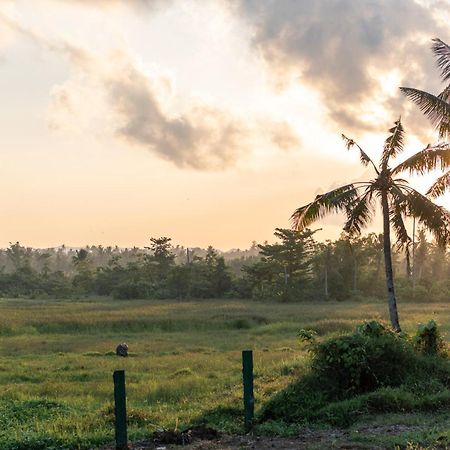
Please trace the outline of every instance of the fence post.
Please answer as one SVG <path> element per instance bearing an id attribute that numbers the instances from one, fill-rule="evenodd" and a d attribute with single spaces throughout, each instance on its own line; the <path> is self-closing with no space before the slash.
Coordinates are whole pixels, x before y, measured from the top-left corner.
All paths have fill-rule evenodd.
<path id="1" fill-rule="evenodd" d="M 245 350 L 242 352 L 243 372 L 243 382 L 244 404 L 244 411 L 245 429 L 247 432 L 250 431 L 253 425 L 254 413 L 254 403 L 253 380 L 253 355 L 252 350 Z"/>
<path id="2" fill-rule="evenodd" d="M 126 407 L 125 375 L 125 370 L 116 370 L 113 375 L 114 385 L 115 416 L 115 430 L 116 450 L 124 450 L 128 448 L 127 430 Z"/>

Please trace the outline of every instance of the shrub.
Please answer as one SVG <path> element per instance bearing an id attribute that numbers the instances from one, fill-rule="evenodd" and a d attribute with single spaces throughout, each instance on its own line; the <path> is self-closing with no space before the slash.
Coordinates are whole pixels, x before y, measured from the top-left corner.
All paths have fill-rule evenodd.
<path id="1" fill-rule="evenodd" d="M 450 402 L 450 365 L 446 359 L 436 357 L 435 347 L 426 342 L 421 344 L 426 351 L 416 352 L 417 344 L 413 344 L 403 336 L 392 332 L 380 323 L 374 321 L 361 324 L 355 333 L 329 339 L 323 342 L 317 342 L 315 334 L 309 330 L 300 330 L 299 336 L 313 356 L 309 372 L 275 395 L 263 407 L 259 416 L 262 421 L 283 421 L 293 423 L 324 422 L 346 427 L 362 414 L 374 412 L 425 410 L 442 407 Z M 435 339 L 438 335 L 436 327 L 431 327 Z"/>
<path id="2" fill-rule="evenodd" d="M 430 320 L 426 325 L 420 325 L 415 336 L 413 337 L 414 348 L 419 352 L 426 355 L 441 355 L 445 354 L 445 344 L 438 329 L 436 322 L 434 320 Z"/>
<path id="3" fill-rule="evenodd" d="M 388 333 L 385 326 L 379 322 L 374 320 L 370 321 L 367 321 L 357 327 L 357 331 L 361 334 L 371 337 L 378 337 L 380 336 Z"/>
<path id="4" fill-rule="evenodd" d="M 330 389 L 334 391 L 337 398 L 359 393 L 370 392 L 381 386 L 396 386 L 400 385 L 409 371 L 413 370 L 415 362 L 415 356 L 413 350 L 405 341 L 390 333 L 383 333 L 379 330 L 371 329 L 370 334 L 363 334 L 359 332 L 349 335 L 331 339 L 316 346 L 314 350 L 314 357 L 312 363 L 312 370 Z"/>
<path id="5" fill-rule="evenodd" d="M 317 344 L 317 333 L 315 330 L 307 329 L 301 329 L 297 334 L 298 337 L 303 344 L 304 344 L 307 351 L 312 353 L 315 352 Z"/>

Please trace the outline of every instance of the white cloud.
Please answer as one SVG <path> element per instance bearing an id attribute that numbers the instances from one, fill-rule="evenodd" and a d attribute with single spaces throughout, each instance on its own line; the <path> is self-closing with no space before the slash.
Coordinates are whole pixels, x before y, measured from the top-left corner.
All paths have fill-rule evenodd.
<path id="1" fill-rule="evenodd" d="M 93 49 L 88 51 L 72 43 L 67 36 L 59 38 L 49 34 L 42 27 L 38 32 L 17 20 L 4 17 L 2 23 L 13 33 L 33 42 L 42 49 L 64 57 L 69 63 L 71 78 L 51 88 L 48 115 L 49 129 L 62 132 L 87 133 L 103 137 L 108 135 L 117 137 L 124 143 L 144 149 L 180 167 L 203 170 L 227 168 L 250 154 L 256 143 L 285 149 L 298 144 L 298 138 L 287 122 L 263 117 L 242 117 L 234 112 L 191 95 L 187 98 L 177 97 L 173 80 L 155 66 L 150 71 L 148 64 L 144 65 L 123 43 L 122 49 L 111 49 L 107 52 L 103 49 L 97 52 Z M 152 2 L 135 2 L 146 6 L 157 6 Z"/>
<path id="2" fill-rule="evenodd" d="M 203 170 L 228 168 L 251 153 L 257 142 L 269 146 L 286 149 L 299 145 L 299 139 L 288 123 L 267 119 L 243 117 L 203 101 L 190 99 L 190 104 L 179 113 L 176 108 L 177 98 L 174 94 L 173 81 L 159 73 L 146 74 L 127 52 L 116 51 L 106 57 L 94 56 L 83 50 L 68 44 L 46 44 L 49 49 L 67 55 L 73 66 L 74 75 L 70 80 L 52 89 L 49 110 L 49 124 L 52 129 L 67 130 L 89 130 L 97 135 L 109 131 L 126 143 L 142 148 L 181 167 Z"/>
<path id="3" fill-rule="evenodd" d="M 281 83 L 299 82 L 308 85 L 319 92 L 330 116 L 339 127 L 347 131 L 380 131 L 400 114 L 411 110 L 397 89 L 386 83 L 386 74 L 395 68 L 400 75 L 399 83 L 433 90 L 437 88 L 438 75 L 435 71 L 430 50 L 430 39 L 438 35 L 444 40 L 449 37 L 448 27 L 443 27 L 436 20 L 436 15 L 449 14 L 449 2 L 440 1 L 431 9 L 412 0 L 375 0 L 371 2 L 348 0 L 295 1 L 287 0 L 227 0 L 236 13 L 245 19 L 254 32 L 253 45 L 270 70 Z M 427 125 L 425 121 L 416 120 L 419 114 L 414 114 L 409 123 L 419 128 Z M 370 110 L 376 101 L 385 114 L 371 114 Z"/>

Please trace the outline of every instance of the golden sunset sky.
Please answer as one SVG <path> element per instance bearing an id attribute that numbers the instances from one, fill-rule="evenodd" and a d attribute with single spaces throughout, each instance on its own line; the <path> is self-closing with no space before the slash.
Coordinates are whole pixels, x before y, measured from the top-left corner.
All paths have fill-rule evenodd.
<path id="1" fill-rule="evenodd" d="M 398 86 L 410 86 L 437 93 L 442 86 L 430 46 L 433 36 L 450 43 L 450 1 L 444 0 L 122 0 L 0 0 L 0 119 L 1 141 L 0 164 L 0 247 L 16 241 L 32 247 L 77 246 L 88 244 L 145 246 L 151 236 L 170 236 L 174 242 L 184 246 L 248 247 L 252 241 L 271 240 L 274 227 L 288 227 L 290 214 L 318 193 L 347 182 L 371 176 L 370 170 L 360 165 L 357 153 L 347 152 L 340 138 L 341 132 L 357 140 L 373 158 L 378 158 L 389 127 L 400 115 L 409 138 L 404 157 L 438 139 L 430 124 L 400 92 Z M 338 237 L 343 221 L 338 215 L 318 223 L 321 239 Z M 411 179 L 414 186 L 425 192 L 433 177 Z M 450 209 L 450 195 L 438 200 Z"/>

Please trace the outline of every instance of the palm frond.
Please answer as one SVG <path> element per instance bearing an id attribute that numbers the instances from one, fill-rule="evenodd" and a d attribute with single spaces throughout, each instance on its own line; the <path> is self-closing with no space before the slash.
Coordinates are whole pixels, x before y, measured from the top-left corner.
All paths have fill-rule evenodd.
<path id="1" fill-rule="evenodd" d="M 404 248 L 412 241 L 408 234 L 406 227 L 404 223 L 402 212 L 402 204 L 398 204 L 396 200 L 393 201 L 391 201 L 390 212 L 390 221 L 393 228 L 395 232 L 397 239 L 396 244 L 399 249 Z"/>
<path id="2" fill-rule="evenodd" d="M 409 185 L 409 181 L 405 179 L 400 178 L 397 178 L 393 179 L 393 182 L 400 185 L 401 184 L 405 185 Z"/>
<path id="3" fill-rule="evenodd" d="M 448 190 L 450 189 L 450 171 L 448 171 L 437 179 L 427 192 L 426 195 L 427 195 L 433 198 L 436 198 L 442 195 Z"/>
<path id="4" fill-rule="evenodd" d="M 448 103 L 450 102 L 450 85 L 446 87 L 437 97 L 442 100 Z"/>
<path id="5" fill-rule="evenodd" d="M 356 146 L 358 149 L 360 153 L 360 160 L 363 165 L 366 166 L 370 163 L 371 163 L 377 173 L 378 173 L 377 167 L 376 166 L 372 160 L 362 148 L 353 139 L 347 137 L 343 134 L 341 134 L 341 136 L 345 143 L 347 150 L 349 150 L 353 147 Z"/>
<path id="6" fill-rule="evenodd" d="M 375 211 L 372 199 L 372 191 L 370 190 L 363 195 L 347 208 L 347 220 L 343 229 L 351 236 L 357 236 L 361 234 L 362 229 L 370 223 L 374 215 Z"/>
<path id="7" fill-rule="evenodd" d="M 447 119 L 442 121 L 441 122 L 438 129 L 439 135 L 441 137 L 448 136 L 450 133 L 449 131 L 450 127 L 450 119 L 448 116 Z M 450 104 L 450 86 L 449 84 L 437 97 L 448 104 Z"/>
<path id="8" fill-rule="evenodd" d="M 437 169 L 444 170 L 450 167 L 450 143 L 442 143 L 432 146 L 428 146 L 423 150 L 418 152 L 398 165 L 392 170 L 392 174 L 394 175 L 404 171 L 408 171 L 411 173 L 418 173 L 423 174 L 432 170 Z"/>
<path id="9" fill-rule="evenodd" d="M 390 188 L 389 192 L 390 196 L 390 209 L 394 207 L 400 210 L 403 214 L 407 214 L 408 210 L 407 209 L 407 198 L 409 186 L 402 184 L 397 183 L 393 183 Z"/>
<path id="10" fill-rule="evenodd" d="M 380 169 L 387 168 L 388 163 L 390 158 L 394 157 L 398 154 L 403 150 L 404 134 L 404 130 L 400 119 L 395 122 L 395 126 L 388 130 L 391 133 L 385 142 L 380 165 Z"/>
<path id="11" fill-rule="evenodd" d="M 436 56 L 438 57 L 437 62 L 438 65 L 441 70 L 441 75 L 444 81 L 450 79 L 450 46 L 449 46 L 441 40 L 436 37 L 433 41 L 432 49 Z"/>
<path id="12" fill-rule="evenodd" d="M 292 227 L 297 230 L 301 230 L 307 227 L 312 223 L 330 213 L 345 212 L 358 196 L 358 189 L 353 183 L 351 184 L 345 185 L 323 194 L 317 195 L 315 199 L 310 203 L 295 210 L 291 217 Z"/>
<path id="13" fill-rule="evenodd" d="M 341 136 L 345 143 L 347 150 L 350 150 L 353 146 L 357 145 L 355 141 L 352 139 L 347 137 L 343 134 L 341 134 Z M 365 163 L 366 164 L 368 163 L 368 159 Z"/>
<path id="14" fill-rule="evenodd" d="M 435 204 L 425 196 L 413 189 L 409 187 L 406 192 L 404 204 L 402 204 L 401 208 L 406 210 L 409 215 L 416 217 L 421 224 L 429 231 L 432 233 L 437 243 L 444 246 L 450 242 L 450 212 L 444 208 Z"/>
<path id="15" fill-rule="evenodd" d="M 420 109 L 424 114 L 439 131 L 439 135 L 442 139 L 450 135 L 450 103 L 432 94 L 417 89 L 405 87 L 400 87 L 401 91 L 411 100 L 418 105 Z"/>

